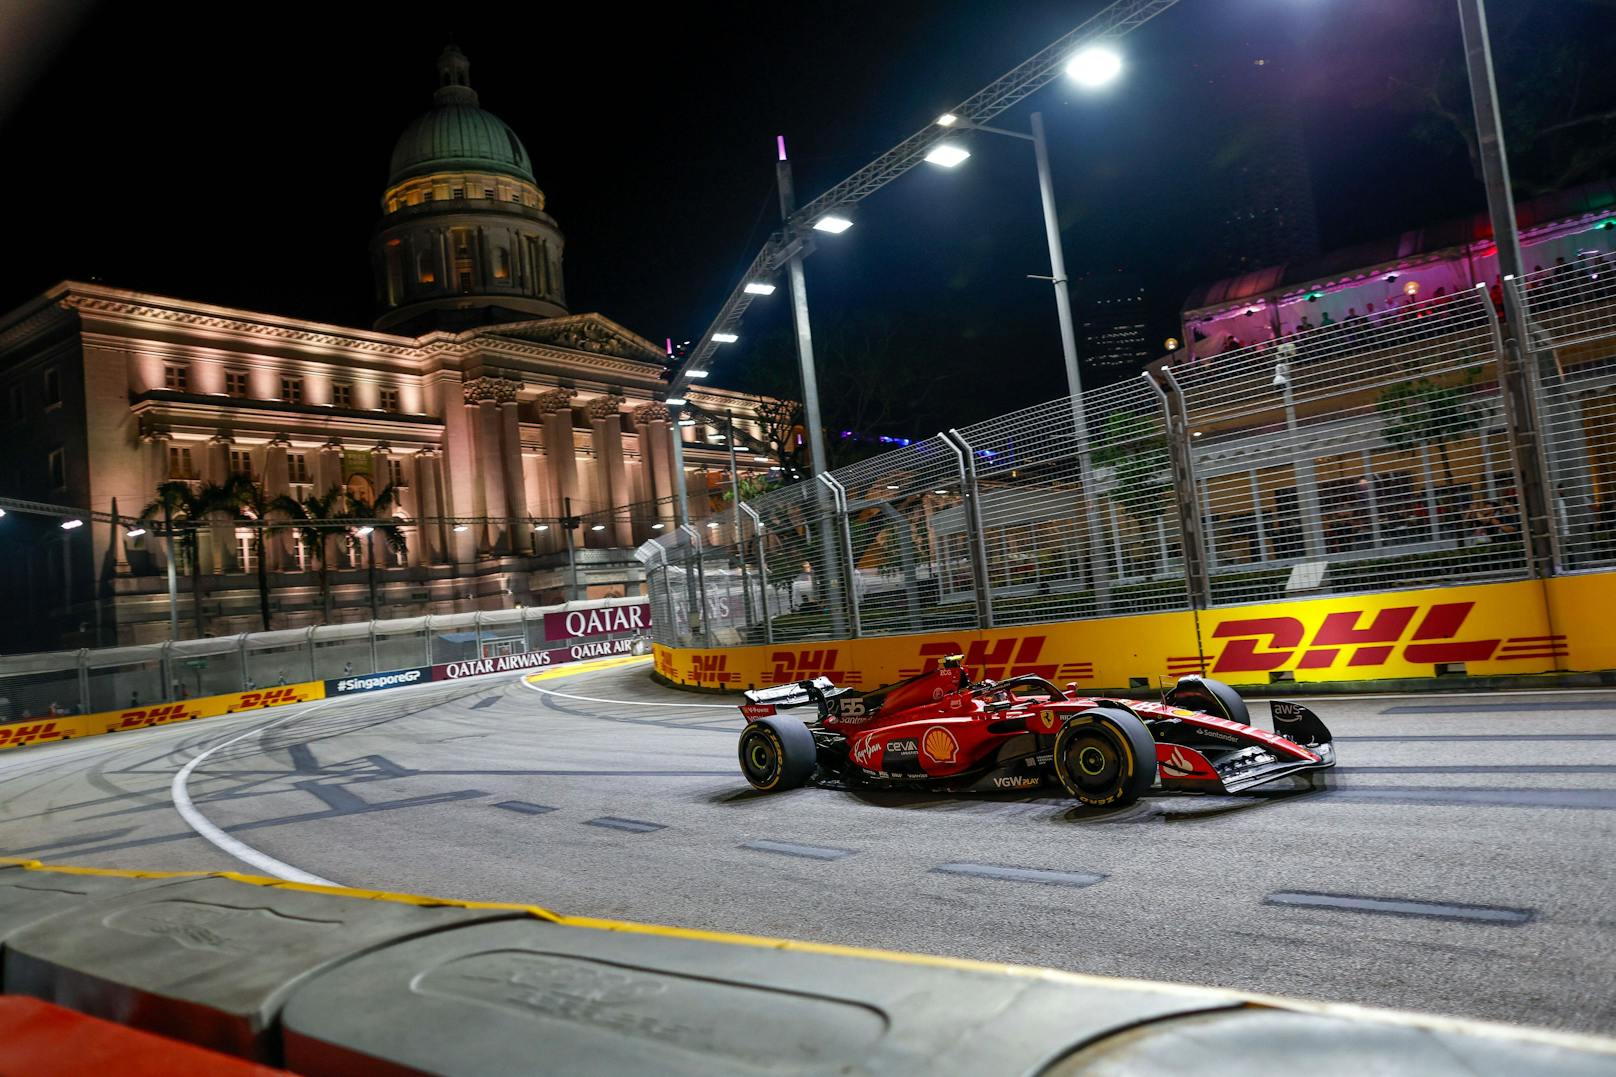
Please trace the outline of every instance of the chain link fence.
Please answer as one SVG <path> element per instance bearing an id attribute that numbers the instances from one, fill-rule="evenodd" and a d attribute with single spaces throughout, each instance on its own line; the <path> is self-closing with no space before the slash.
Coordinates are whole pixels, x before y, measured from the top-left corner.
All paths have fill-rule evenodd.
<path id="1" fill-rule="evenodd" d="M 698 518 L 642 545 L 658 641 L 677 646 L 725 646 L 945 631 L 1233 605 L 1391 588 L 1510 579 L 1609 566 L 1616 556 L 1616 265 L 1600 255 L 1511 282 L 1524 314 L 1520 328 L 1504 324 L 1499 298 L 1480 287 L 1150 371 L 1142 377 L 953 430 Z M 1510 330 L 1521 345 L 1518 362 L 1505 347 Z"/>

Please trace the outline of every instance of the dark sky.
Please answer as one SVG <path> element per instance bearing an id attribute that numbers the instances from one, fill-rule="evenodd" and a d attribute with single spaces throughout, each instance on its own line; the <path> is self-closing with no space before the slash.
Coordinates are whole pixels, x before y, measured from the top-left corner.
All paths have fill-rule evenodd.
<path id="1" fill-rule="evenodd" d="M 828 1 L 816 4 L 468 5 L 451 17 L 440 6 L 89 4 L 77 24 L 17 21 L 0 58 L 14 73 L 0 88 L 0 200 L 9 209 L 0 301 L 4 310 L 70 277 L 348 325 L 368 325 L 374 313 L 366 249 L 394 138 L 430 102 L 436 54 L 451 35 L 468 55 L 482 104 L 519 132 L 568 243 L 565 271 L 573 311 L 598 310 L 652 339 L 694 337 L 705 325 L 766 232 L 774 226 L 773 136 L 786 134 L 806 200 L 1081 21 L 1099 2 Z M 1260 93 L 1293 94 L 1304 109 L 1314 192 L 1327 248 L 1483 207 L 1460 146 L 1415 138 L 1411 115 L 1387 103 L 1384 73 L 1460 57 L 1452 0 L 1186 0 L 1125 42 L 1129 68 L 1120 84 L 1095 96 L 1057 82 L 999 120 L 1022 130 L 1032 109 L 1045 113 L 1071 274 L 1123 268 L 1146 275 L 1155 343 L 1167 334 L 1188 289 L 1204 279 L 1204 164 L 1222 124 Z M 816 324 L 874 317 L 925 330 L 928 350 L 970 340 L 973 356 L 995 356 L 989 391 L 964 390 L 950 423 L 1063 391 L 1050 290 L 1024 276 L 1048 271 L 1030 146 L 984 138 L 959 170 L 918 169 L 865 203 L 852 232 L 824 243 L 807 265 Z M 714 373 L 715 384 L 744 380 L 739 346 Z M 747 326 L 764 332 L 778 317 L 759 303 Z M 61 14 L 73 4 L 1 2 Z M 1267 60 L 1260 85 L 1248 77 L 1256 59 Z"/>

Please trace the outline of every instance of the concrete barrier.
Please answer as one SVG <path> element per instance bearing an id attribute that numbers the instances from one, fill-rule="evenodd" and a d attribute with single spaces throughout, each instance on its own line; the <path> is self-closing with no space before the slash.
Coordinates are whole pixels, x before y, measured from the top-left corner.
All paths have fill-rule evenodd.
<path id="1" fill-rule="evenodd" d="M 371 949 L 428 932 L 526 913 L 513 910 L 351 900 L 320 888 L 242 885 L 228 876 L 166 879 L 161 886 L 112 888 L 12 932 L 5 942 L 4 991 L 33 996 L 87 1013 L 254 1060 L 276 1063 L 280 1047 L 272 1028 L 282 1005 L 294 987 L 318 971 Z M 25 876 L 58 884 L 64 875 L 28 871 Z"/>
<path id="2" fill-rule="evenodd" d="M 9 954 L 9 940 L 12 936 L 54 916 L 68 914 L 98 900 L 133 895 L 195 877 L 187 873 L 152 873 L 145 875 L 97 872 L 90 870 L 43 871 L 29 870 L 37 861 L 15 860 L 0 866 L 0 978 Z"/>

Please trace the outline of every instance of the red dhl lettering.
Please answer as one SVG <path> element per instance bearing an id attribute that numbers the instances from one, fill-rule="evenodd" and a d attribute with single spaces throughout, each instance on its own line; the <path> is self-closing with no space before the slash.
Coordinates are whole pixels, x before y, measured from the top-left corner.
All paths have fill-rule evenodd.
<path id="1" fill-rule="evenodd" d="M 711 654 L 705 655 L 697 654 L 692 657 L 693 676 L 696 684 L 710 684 L 715 686 L 740 683 L 740 676 L 738 672 L 730 672 L 726 670 L 727 656 L 723 654 Z"/>
<path id="2" fill-rule="evenodd" d="M 860 680 L 859 674 L 838 668 L 838 648 L 771 652 L 770 659 L 773 668 L 766 683 L 777 684 L 826 677 L 837 683 L 856 682 Z"/>
<path id="3" fill-rule="evenodd" d="M 287 687 L 268 690 L 242 693 L 240 700 L 235 706 L 236 710 L 249 708 L 274 705 L 287 702 L 295 701 L 299 698 L 296 688 Z"/>
<path id="4" fill-rule="evenodd" d="M 963 652 L 965 667 L 973 678 L 997 680 L 1027 674 L 1053 679 L 1060 674 L 1061 664 L 1050 661 L 1039 661 L 1048 636 L 1037 635 L 1021 637 L 1008 637 L 996 640 L 973 640 L 965 647 L 954 641 L 923 644 L 919 652 L 924 671 L 934 670 L 942 658 Z"/>
<path id="5" fill-rule="evenodd" d="M 37 742 L 68 738 L 68 734 L 57 726 L 55 721 L 26 725 L 0 726 L 0 747 L 11 746 L 15 747 Z"/>
<path id="6" fill-rule="evenodd" d="M 118 730 L 149 727 L 155 725 L 187 720 L 200 717 L 200 712 L 190 710 L 183 704 L 171 704 L 156 707 L 124 711 L 119 716 L 119 721 L 114 728 Z"/>
<path id="7" fill-rule="evenodd" d="M 1374 667 L 1389 662 L 1419 611 L 1419 607 L 1393 607 L 1375 611 L 1346 611 L 1328 614 L 1311 637 L 1301 619 L 1286 616 L 1227 620 L 1215 625 L 1210 637 L 1229 640 L 1211 668 L 1212 675 L 1277 670 L 1294 661 L 1296 669 L 1321 669 L 1333 667 L 1342 653 L 1348 652 L 1347 667 Z M 1402 650 L 1402 660 L 1415 665 L 1488 660 L 1498 648 L 1501 639 L 1457 640 L 1474 602 L 1438 603 L 1426 610 Z"/>

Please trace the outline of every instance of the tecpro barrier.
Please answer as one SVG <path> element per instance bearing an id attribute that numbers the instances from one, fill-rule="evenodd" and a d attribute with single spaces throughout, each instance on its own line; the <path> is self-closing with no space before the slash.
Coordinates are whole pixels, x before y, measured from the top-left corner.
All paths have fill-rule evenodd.
<path id="1" fill-rule="evenodd" d="M 1616 572 L 1538 580 L 1365 594 L 1208 610 L 1042 624 L 995 630 L 961 630 L 864 639 L 726 648 L 655 648 L 655 672 L 674 684 L 734 690 L 824 676 L 863 688 L 887 684 L 930 668 L 943 656 L 962 652 L 973 675 L 997 679 L 1033 673 L 1063 684 L 1110 689 L 1156 685 L 1160 679 L 1201 672 L 1239 686 L 1287 682 L 1347 682 L 1431 678 L 1443 675 L 1498 676 L 1616 669 L 1616 634 L 1609 630 L 1609 610 L 1616 606 Z"/>

